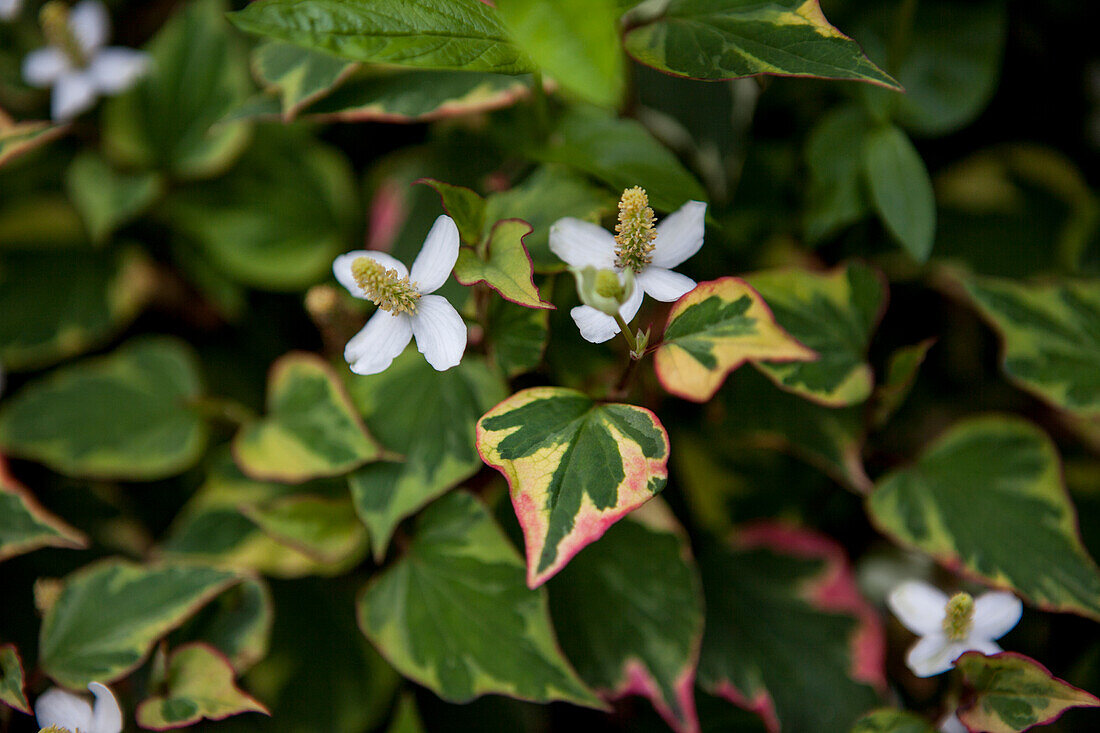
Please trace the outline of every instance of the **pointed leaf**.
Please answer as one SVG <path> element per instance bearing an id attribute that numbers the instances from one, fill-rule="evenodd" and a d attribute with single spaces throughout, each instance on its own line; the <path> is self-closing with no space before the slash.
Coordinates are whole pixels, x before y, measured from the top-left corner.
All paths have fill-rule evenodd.
<path id="1" fill-rule="evenodd" d="M 890 709 L 881 709 L 872 712 L 858 720 L 850 733 L 935 733 L 936 729 L 924 719 L 917 715 L 906 711 Z"/>
<path id="2" fill-rule="evenodd" d="M 706 402 L 715 394 L 728 375 L 749 360 L 768 360 L 774 362 L 814 360 L 817 355 L 799 343 L 777 325 L 767 305 L 755 290 L 739 278 L 729 277 L 702 283 L 678 300 L 669 314 L 662 341 L 655 355 L 655 369 L 663 387 L 672 394 L 698 402 Z"/>
<path id="3" fill-rule="evenodd" d="M 577 556 L 548 587 L 555 627 L 563 630 L 562 647 L 582 678 L 605 699 L 613 700 L 629 695 L 646 695 L 669 725 L 682 733 L 699 730 L 694 698 L 694 682 L 703 628 L 703 605 L 700 582 L 685 534 L 667 507 L 659 499 L 650 502 L 608 530 L 602 539 Z M 639 562 L 639 549 L 644 548 L 645 562 Z"/>
<path id="4" fill-rule="evenodd" d="M 804 233 L 811 244 L 817 244 L 836 234 L 842 229 L 863 219 L 870 211 L 870 203 L 864 180 L 861 158 L 865 140 L 871 129 L 872 121 L 864 110 L 853 104 L 838 107 L 822 117 L 812 130 L 808 138 L 805 151 L 806 163 L 810 175 L 804 219 Z"/>
<path id="5" fill-rule="evenodd" d="M 94 152 L 88 151 L 76 157 L 66 172 L 65 183 L 70 198 L 82 217 L 93 242 L 104 243 L 114 231 L 140 215 L 162 195 L 166 188 L 163 178 L 155 172 L 123 172 L 115 170 L 104 159 Z"/>
<path id="6" fill-rule="evenodd" d="M 67 125 L 58 125 L 45 121 L 16 122 L 0 109 L 0 166 L 24 153 L 29 152 L 41 146 L 62 135 L 71 128 Z"/>
<path id="7" fill-rule="evenodd" d="M 537 702 L 562 700 L 593 707 L 602 706 L 567 664 L 554 639 L 544 591 L 525 588 L 522 561 L 482 504 L 461 490 L 440 499 L 418 517 L 416 534 L 405 557 L 377 576 L 362 593 L 357 611 L 361 629 L 396 669 L 450 702 L 464 703 L 484 694 L 501 694 Z"/>
<path id="8" fill-rule="evenodd" d="M 906 134 L 896 126 L 888 125 L 871 131 L 865 138 L 862 159 L 871 201 L 891 234 L 916 261 L 925 263 L 931 254 L 935 240 L 936 224 L 935 196 L 926 166 Z"/>
<path id="9" fill-rule="evenodd" d="M 31 716 L 32 710 L 26 696 L 24 673 L 21 660 L 16 647 L 12 644 L 0 645 L 0 702 Z"/>
<path id="10" fill-rule="evenodd" d="M 927 339 L 919 343 L 900 348 L 893 352 L 889 358 L 885 380 L 877 388 L 874 395 L 874 405 L 872 423 L 877 426 L 884 425 L 905 401 L 916 380 L 919 370 L 932 346 L 936 343 L 936 339 Z"/>
<path id="11" fill-rule="evenodd" d="M 233 440 L 234 455 L 243 472 L 254 478 L 295 483 L 318 477 L 342 475 L 364 463 L 379 458 L 381 451 L 356 414 L 352 403 L 335 374 L 320 357 L 304 353 L 293 353 L 279 359 L 272 367 L 268 387 L 268 416 L 243 427 Z"/>
<path id="12" fill-rule="evenodd" d="M 84 549 L 89 545 L 86 536 L 41 506 L 30 492 L 11 475 L 5 459 L 0 455 L 0 561 L 44 547 L 54 547 Z"/>
<path id="13" fill-rule="evenodd" d="M 387 729 L 387 733 L 424 733 L 425 729 L 417 709 L 415 698 L 410 692 L 406 692 L 399 698 L 396 711 Z"/>
<path id="14" fill-rule="evenodd" d="M 955 662 L 973 696 L 958 709 L 959 720 L 970 729 L 996 733 L 1016 733 L 1038 725 L 1046 725 L 1058 719 L 1067 709 L 1075 707 L 1100 707 L 1100 699 L 1055 677 L 1039 663 L 1023 655 L 1011 652 L 1004 652 L 988 657 L 972 650 L 963 655 Z"/>
<path id="15" fill-rule="evenodd" d="M 817 0 L 778 0 L 764 5 L 746 0 L 716 3 L 711 0 L 670 0 L 658 17 L 629 30 L 625 38 L 626 51 L 642 63 L 673 75 L 715 80 L 765 74 L 863 81 L 891 88 L 899 88 L 894 80 L 868 60 L 858 45 L 827 22 Z"/>
<path id="16" fill-rule="evenodd" d="M 244 576 L 239 584 L 223 593 L 203 609 L 188 623 L 184 637 L 189 640 L 199 640 L 208 644 L 226 657 L 238 674 L 245 672 L 267 656 L 274 617 L 274 605 L 269 587 L 263 578 Z"/>
<path id="17" fill-rule="evenodd" d="M 474 248 L 462 247 L 454 269 L 455 278 L 461 283 L 468 286 L 483 282 L 509 301 L 529 308 L 554 309 L 553 304 L 542 300 L 538 290 L 533 281 L 533 264 L 522 239 L 533 230 L 524 220 L 513 219 L 495 222 L 484 249 L 483 258 Z"/>
<path id="18" fill-rule="evenodd" d="M 747 282 L 762 295 L 779 325 L 796 340 L 818 354 L 818 360 L 782 364 L 758 362 L 753 363 L 780 388 L 827 406 L 844 406 L 863 402 L 872 393 L 873 375 L 865 359 L 871 335 L 885 308 L 886 292 L 885 280 L 879 272 L 861 263 L 856 262 L 822 273 L 793 269 L 765 271 L 746 278 Z"/>
<path id="19" fill-rule="evenodd" d="M 357 67 L 355 63 L 282 42 L 270 42 L 261 45 L 252 52 L 251 63 L 255 76 L 265 88 L 278 94 L 284 119 L 292 119 L 303 109 L 318 99 L 327 95 Z"/>
<path id="20" fill-rule="evenodd" d="M 525 537 L 528 569 L 527 582 L 533 589 L 561 570 L 577 552 L 603 535 L 610 526 L 665 488 L 669 447 L 666 431 L 653 413 L 643 408 L 622 404 L 597 404 L 580 392 L 553 386 L 522 390 L 487 412 L 477 423 L 477 448 L 484 462 L 500 471 L 508 479 L 513 506 Z"/>
<path id="21" fill-rule="evenodd" d="M 998 587 L 1008 588 L 1046 609 L 1074 612 L 1100 620 L 1100 570 L 1087 554 L 1080 540 L 1075 512 L 1064 487 L 1057 450 L 1047 435 L 1026 420 L 1006 415 L 971 418 L 956 425 L 934 442 L 914 464 L 881 478 L 866 505 L 872 520 L 879 529 L 902 545 L 925 551 L 950 569 L 962 569 Z"/>
<path id="22" fill-rule="evenodd" d="M 325 563 L 340 564 L 353 556 L 366 554 L 367 532 L 356 514 L 350 498 L 334 500 L 316 496 L 296 495 L 282 498 L 266 505 L 246 507 L 241 512 L 253 521 L 267 534 Z"/>
<path id="23" fill-rule="evenodd" d="M 439 194 L 445 211 L 454 221 L 460 233 L 462 243 L 473 246 L 480 244 L 485 217 L 485 200 L 475 192 L 468 188 L 450 184 L 430 178 L 425 178 L 418 181 L 431 187 Z"/>

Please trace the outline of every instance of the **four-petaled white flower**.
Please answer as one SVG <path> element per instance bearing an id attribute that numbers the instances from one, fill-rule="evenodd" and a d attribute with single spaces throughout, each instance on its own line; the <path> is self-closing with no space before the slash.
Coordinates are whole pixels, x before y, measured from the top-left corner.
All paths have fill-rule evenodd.
<path id="1" fill-rule="evenodd" d="M 23 0 L 0 0 L 0 20 L 11 20 L 15 18 L 21 9 L 22 3 Z"/>
<path id="2" fill-rule="evenodd" d="M 110 689 L 99 683 L 93 682 L 88 687 L 95 697 L 94 707 L 82 697 L 59 688 L 51 688 L 41 695 L 36 702 L 35 711 L 37 722 L 41 729 L 55 733 L 62 731 L 69 733 L 120 733 L 123 727 L 122 714 L 118 703 Z"/>
<path id="3" fill-rule="evenodd" d="M 122 47 L 104 47 L 110 33 L 110 21 L 106 8 L 99 0 L 82 0 L 69 11 L 63 4 L 54 0 L 42 9 L 42 25 L 49 45 L 28 54 L 23 63 L 23 77 L 28 84 L 40 88 L 52 87 L 51 112 L 53 119 L 61 121 L 70 120 L 90 108 L 98 96 L 117 94 L 131 87 L 149 66 L 149 56 L 141 51 Z"/>
<path id="4" fill-rule="evenodd" d="M 909 651 L 906 660 L 911 672 L 920 677 L 930 677 L 951 669 L 956 659 L 966 651 L 975 650 L 987 655 L 1003 651 L 995 641 L 1012 629 L 1018 622 L 1022 613 L 1022 602 L 1011 593 L 1000 591 L 984 593 L 975 599 L 966 593 L 957 593 L 949 598 L 937 588 L 921 581 L 906 581 L 891 591 L 887 599 L 890 609 L 909 630 L 922 637 Z"/>
<path id="5" fill-rule="evenodd" d="M 645 292 L 658 301 L 673 302 L 695 287 L 694 280 L 672 270 L 697 252 L 703 245 L 706 203 L 690 200 L 653 229 L 651 211 L 643 189 L 634 188 L 623 193 L 616 235 L 596 225 L 574 218 L 561 218 L 550 227 L 549 248 L 561 259 L 573 268 L 592 266 L 597 269 L 634 270 L 637 287 L 619 311 L 624 322 L 629 323 L 638 312 Z M 586 305 L 572 308 L 571 314 L 584 338 L 593 343 L 603 343 L 621 331 L 614 318 Z"/>
<path id="6" fill-rule="evenodd" d="M 342 254 L 334 261 L 333 270 L 338 281 L 356 297 L 373 301 L 379 308 L 362 330 L 348 342 L 343 355 L 354 373 L 365 375 L 383 372 L 415 336 L 417 347 L 432 367 L 441 372 L 459 364 L 467 343 L 467 329 L 462 317 L 444 297 L 431 294 L 444 284 L 451 272 L 459 253 L 459 231 L 451 217 L 444 215 L 437 218 L 410 270 L 394 257 L 381 252 L 362 250 Z"/>

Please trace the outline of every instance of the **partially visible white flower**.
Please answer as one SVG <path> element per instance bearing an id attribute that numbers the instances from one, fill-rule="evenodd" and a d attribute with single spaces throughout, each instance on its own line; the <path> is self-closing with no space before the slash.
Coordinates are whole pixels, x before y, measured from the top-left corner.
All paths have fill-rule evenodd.
<path id="1" fill-rule="evenodd" d="M 10 21 L 16 17 L 21 9 L 23 0 L 0 0 L 0 20 Z"/>
<path id="2" fill-rule="evenodd" d="M 35 711 L 37 722 L 41 729 L 50 733 L 120 733 L 123 726 L 121 710 L 116 699 L 110 689 L 99 683 L 93 682 L 88 687 L 95 697 L 94 707 L 82 697 L 60 688 L 51 688 L 41 695 L 36 702 Z"/>
<path id="3" fill-rule="evenodd" d="M 911 580 L 902 583 L 889 594 L 887 602 L 891 610 L 908 629 L 922 637 L 908 652 L 906 662 L 911 671 L 919 677 L 930 677 L 952 669 L 955 660 L 966 651 L 975 650 L 987 655 L 1003 651 L 995 641 L 1012 629 L 1018 622 L 1022 613 L 1022 602 L 1011 593 L 1001 591 L 984 593 L 975 599 L 966 593 L 957 593 L 950 598 L 938 589 L 924 582 Z"/>
<path id="4" fill-rule="evenodd" d="M 458 257 L 460 243 L 457 226 L 450 217 L 444 215 L 437 218 L 411 268 L 411 273 L 400 261 L 385 253 L 363 250 L 346 253 L 336 258 L 333 268 L 336 278 L 353 296 L 373 301 L 379 308 L 362 330 L 347 343 L 344 355 L 353 372 L 364 375 L 383 372 L 415 336 L 418 349 L 434 369 L 443 371 L 460 364 L 467 341 L 466 325 L 454 307 L 442 296 L 432 295 L 448 278 Z"/>
<path id="5" fill-rule="evenodd" d="M 956 713 L 951 713 L 940 722 L 938 729 L 942 733 L 970 733 L 969 729 L 961 722 Z"/>
<path id="6" fill-rule="evenodd" d="M 53 119 L 60 121 L 70 120 L 90 108 L 98 96 L 117 94 L 131 87 L 148 68 L 150 58 L 144 52 L 122 47 L 104 47 L 110 32 L 110 21 L 106 8 L 99 0 L 82 0 L 69 11 L 60 0 L 51 0 L 42 10 L 42 26 L 49 45 L 28 54 L 23 61 L 23 77 L 29 85 L 42 88 L 52 87 L 51 112 Z"/>
<path id="7" fill-rule="evenodd" d="M 619 222 L 616 236 L 596 225 L 574 218 L 561 218 L 550 227 L 549 248 L 571 267 L 579 269 L 589 265 L 598 269 L 633 270 L 638 287 L 619 311 L 624 322 L 629 323 L 638 312 L 645 292 L 658 301 L 673 302 L 695 287 L 694 280 L 671 270 L 697 252 L 703 245 L 706 203 L 691 200 L 655 227 L 644 189 L 635 187 L 624 192 L 619 205 Z M 614 318 L 585 305 L 572 308 L 571 314 L 584 338 L 593 343 L 602 343 L 614 337 L 620 330 Z"/>

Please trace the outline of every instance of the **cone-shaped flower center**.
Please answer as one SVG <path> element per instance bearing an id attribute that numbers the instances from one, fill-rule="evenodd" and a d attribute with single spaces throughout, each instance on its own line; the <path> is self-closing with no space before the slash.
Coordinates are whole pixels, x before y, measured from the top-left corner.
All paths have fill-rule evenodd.
<path id="1" fill-rule="evenodd" d="M 630 269 L 637 274 L 652 262 L 653 240 L 658 236 L 654 226 L 655 218 L 652 210 L 648 204 L 648 198 L 645 190 L 640 187 L 635 187 L 624 191 L 619 203 L 619 211 L 615 239 L 617 246 L 615 252 L 617 266 L 624 269 Z"/>
<path id="2" fill-rule="evenodd" d="M 970 594 L 963 592 L 958 592 L 950 598 L 945 608 L 946 613 L 943 623 L 943 629 L 948 638 L 955 641 L 961 641 L 967 638 L 973 626 L 974 618 L 974 599 Z"/>
<path id="3" fill-rule="evenodd" d="M 415 313 L 421 294 L 417 291 L 415 282 L 410 282 L 408 276 L 400 276 L 396 270 L 386 268 L 378 262 L 368 257 L 360 257 L 353 261 L 351 268 L 354 279 L 369 299 L 380 308 L 394 314 L 405 313 Z"/>
<path id="4" fill-rule="evenodd" d="M 60 0 L 50 0 L 41 9 L 39 17 L 44 36 L 49 44 L 60 50 L 65 54 L 72 66 L 79 68 L 87 66 L 88 60 L 79 41 L 73 32 L 69 20 L 69 8 Z"/>

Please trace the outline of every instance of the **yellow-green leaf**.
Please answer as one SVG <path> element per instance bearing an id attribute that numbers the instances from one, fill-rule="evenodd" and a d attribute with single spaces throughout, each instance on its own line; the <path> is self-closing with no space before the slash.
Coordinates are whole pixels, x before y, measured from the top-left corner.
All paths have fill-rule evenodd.
<path id="1" fill-rule="evenodd" d="M 935 733 L 935 729 L 924 719 L 914 713 L 894 709 L 884 708 L 872 712 L 859 719 L 850 733 Z"/>
<path id="2" fill-rule="evenodd" d="M 543 300 L 533 281 L 533 264 L 522 239 L 533 231 L 531 226 L 523 220 L 510 219 L 499 221 L 494 225 L 482 250 L 468 247 L 462 247 L 454 269 L 455 278 L 461 283 L 468 286 L 483 282 L 509 301 L 529 308 L 552 309 L 555 305 Z"/>
<path id="3" fill-rule="evenodd" d="M 69 129 L 69 125 L 57 125 L 44 121 L 15 122 L 0 109 L 0 166 L 20 155 L 45 144 L 63 134 Z"/>
<path id="4" fill-rule="evenodd" d="M 41 506 L 29 491 L 11 475 L 5 459 L 0 455 L 0 561 L 44 547 L 57 547 L 83 549 L 87 547 L 88 541 L 84 535 Z"/>
<path id="5" fill-rule="evenodd" d="M 344 563 L 353 556 L 363 557 L 367 548 L 367 531 L 356 514 L 350 496 L 336 499 L 307 495 L 295 495 L 281 498 L 267 504 L 242 508 L 242 513 L 254 522 L 266 534 L 324 563 L 331 564 Z"/>
<path id="6" fill-rule="evenodd" d="M 19 711 L 31 715 L 32 711 L 26 696 L 24 674 L 22 663 L 17 650 L 13 644 L 0 645 L 0 701 Z"/>

